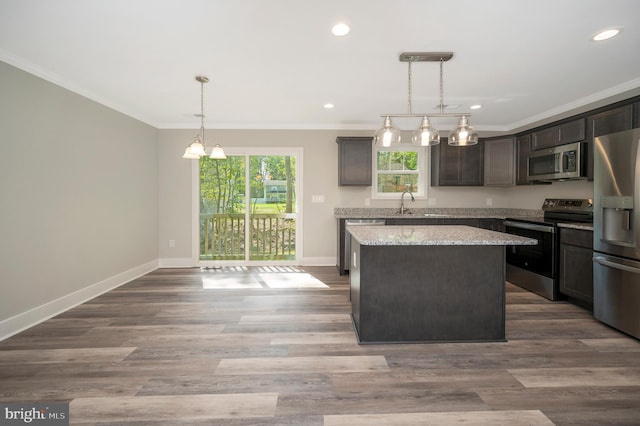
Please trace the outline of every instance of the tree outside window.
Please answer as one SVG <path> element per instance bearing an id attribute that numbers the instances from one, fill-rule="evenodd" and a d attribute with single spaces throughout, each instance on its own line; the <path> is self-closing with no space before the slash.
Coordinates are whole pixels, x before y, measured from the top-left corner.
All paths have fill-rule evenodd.
<path id="1" fill-rule="evenodd" d="M 419 197 L 425 195 L 425 190 L 426 182 L 423 164 L 424 162 L 424 150 L 415 147 L 387 148 L 381 148 L 375 150 L 375 181 L 374 198 L 396 198 L 399 193 L 409 190 Z"/>

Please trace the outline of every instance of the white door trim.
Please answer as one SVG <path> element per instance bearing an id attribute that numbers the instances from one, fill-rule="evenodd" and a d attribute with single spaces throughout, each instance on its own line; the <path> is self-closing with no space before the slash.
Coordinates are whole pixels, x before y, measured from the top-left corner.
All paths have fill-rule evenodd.
<path id="1" fill-rule="evenodd" d="M 301 265 L 303 258 L 303 197 L 302 189 L 303 185 L 303 147 L 247 147 L 243 148 L 225 147 L 225 154 L 251 156 L 258 155 L 295 156 L 295 170 L 296 218 L 296 260 L 282 261 L 276 261 L 281 265 Z M 224 261 L 200 261 L 199 256 L 199 243 L 200 233 L 199 226 L 200 220 L 199 213 L 200 205 L 199 201 L 200 193 L 199 185 L 200 173 L 199 161 L 193 161 L 192 172 L 192 256 L 193 264 L 203 267 L 220 266 L 257 266 L 274 265 L 275 261 L 252 261 L 246 260 Z M 247 167 L 246 174 L 250 172 Z M 247 175 L 247 185 L 249 180 Z"/>

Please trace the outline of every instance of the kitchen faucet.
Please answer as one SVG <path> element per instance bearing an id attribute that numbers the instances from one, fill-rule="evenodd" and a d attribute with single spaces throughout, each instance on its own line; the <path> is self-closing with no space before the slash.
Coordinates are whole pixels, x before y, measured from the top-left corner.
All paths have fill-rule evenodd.
<path id="1" fill-rule="evenodd" d="M 412 202 L 415 202 L 415 199 L 411 191 L 407 189 L 407 190 L 404 191 L 401 196 L 401 202 L 399 214 L 403 215 L 409 212 L 409 209 L 406 209 L 404 205 L 404 198 L 405 194 L 409 194 Z"/>

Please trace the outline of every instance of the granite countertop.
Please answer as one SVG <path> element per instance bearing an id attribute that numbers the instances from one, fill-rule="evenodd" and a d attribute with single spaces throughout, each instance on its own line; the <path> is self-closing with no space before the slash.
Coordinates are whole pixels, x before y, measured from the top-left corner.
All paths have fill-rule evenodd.
<path id="1" fill-rule="evenodd" d="M 508 217 L 543 217 L 543 210 L 495 208 L 409 208 L 409 213 L 401 215 L 398 208 L 334 208 L 334 216 L 339 219 L 392 218 L 418 219 L 429 218 L 489 218 L 504 219 Z"/>
<path id="2" fill-rule="evenodd" d="M 536 245 L 538 240 L 462 225 L 403 225 L 401 226 L 347 226 L 347 231 L 362 245 L 382 245 L 386 246 L 405 245 L 417 245 L 421 246 L 432 245 Z"/>
<path id="3" fill-rule="evenodd" d="M 589 231 L 593 231 L 593 225 L 589 223 L 581 223 L 576 222 L 572 223 L 558 223 L 558 227 L 568 228 L 582 230 Z"/>

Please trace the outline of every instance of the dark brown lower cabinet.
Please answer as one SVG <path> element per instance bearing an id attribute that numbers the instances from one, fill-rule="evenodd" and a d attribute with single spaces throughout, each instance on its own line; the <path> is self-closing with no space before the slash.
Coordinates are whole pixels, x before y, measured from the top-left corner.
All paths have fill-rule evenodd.
<path id="1" fill-rule="evenodd" d="M 588 230 L 582 230 L 560 227 L 559 281 L 559 286 L 560 292 L 564 294 L 577 304 L 591 310 L 593 309 L 593 266 L 592 262 L 593 250 L 593 232 Z"/>

